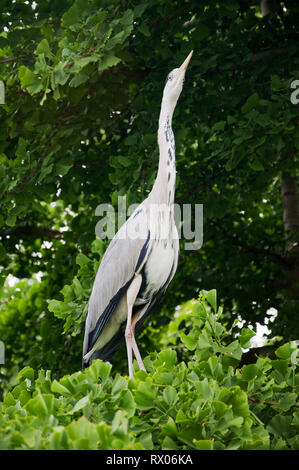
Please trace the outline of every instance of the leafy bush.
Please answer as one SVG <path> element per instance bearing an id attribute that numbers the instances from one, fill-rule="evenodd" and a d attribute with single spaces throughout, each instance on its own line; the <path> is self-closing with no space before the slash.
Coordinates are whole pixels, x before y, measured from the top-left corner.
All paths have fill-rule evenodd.
<path id="1" fill-rule="evenodd" d="M 177 314 L 164 336 L 164 349 L 145 358 L 145 363 L 148 373 L 138 370 L 132 379 L 113 372 L 112 365 L 98 360 L 85 370 L 64 376 L 59 380 L 51 379 L 51 371 L 35 370 L 28 366 L 19 372 L 17 385 L 7 393 L 0 407 L 0 445 L 2 449 L 191 449 L 299 449 L 299 440 L 296 432 L 299 422 L 297 399 L 298 375 L 296 371 L 296 342 L 290 342 L 276 349 L 276 358 L 258 357 L 256 363 L 239 367 L 243 349 L 247 347 L 253 332 L 245 327 L 238 338 L 230 343 L 230 334 L 221 323 L 222 309 L 216 309 L 216 291 L 202 292 L 199 300 L 187 303 Z M 174 333 L 182 339 L 182 351 L 177 351 L 168 346 L 174 338 Z M 191 321 L 192 327 L 188 333 L 179 327 Z M 190 360 L 178 361 L 178 354 L 187 357 L 187 349 L 191 355 Z"/>
<path id="2" fill-rule="evenodd" d="M 39 281 L 32 279 L 25 279 L 10 287 L 6 285 L 0 289 L 1 300 L 0 329 L 0 338 L 5 345 L 5 365 L 0 368 L 0 399 L 5 389 L 9 383 L 13 383 L 16 375 L 20 369 L 28 365 L 34 369 L 51 368 L 53 373 L 60 376 L 65 373 L 77 370 L 81 357 L 82 337 L 72 337 L 70 333 L 62 336 L 63 322 L 48 311 L 48 300 L 53 294 L 55 287 L 51 289 L 48 280 Z M 72 345 L 72 353 L 68 352 Z"/>

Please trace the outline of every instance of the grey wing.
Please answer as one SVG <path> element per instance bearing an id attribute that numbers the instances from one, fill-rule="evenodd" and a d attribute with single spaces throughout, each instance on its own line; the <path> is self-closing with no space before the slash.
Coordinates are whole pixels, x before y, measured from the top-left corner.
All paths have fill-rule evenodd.
<path id="1" fill-rule="evenodd" d="M 83 349 L 83 357 L 84 361 L 88 361 L 88 354 L 98 340 L 105 326 L 109 321 L 119 302 L 125 293 L 136 272 L 140 270 L 146 259 L 150 235 L 147 224 L 147 220 L 145 212 L 140 205 L 115 236 L 108 247 L 97 272 L 88 304 L 88 309 L 86 321 Z M 142 233 L 137 229 L 142 227 Z"/>
<path id="2" fill-rule="evenodd" d="M 173 240 L 174 244 L 175 252 L 172 269 L 168 278 L 166 282 L 162 287 L 151 300 L 151 302 L 146 306 L 145 310 L 145 314 L 140 317 L 136 324 L 136 330 L 142 325 L 144 321 L 152 312 L 157 306 L 161 300 L 173 278 L 174 278 L 177 268 L 179 256 L 179 246 L 178 235 L 176 227 L 174 225 L 174 236 Z"/>

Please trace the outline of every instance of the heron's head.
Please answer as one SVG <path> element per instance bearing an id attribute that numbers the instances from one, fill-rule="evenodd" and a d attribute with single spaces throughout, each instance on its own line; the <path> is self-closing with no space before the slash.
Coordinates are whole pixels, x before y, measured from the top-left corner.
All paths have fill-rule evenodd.
<path id="1" fill-rule="evenodd" d="M 165 85 L 164 90 L 163 97 L 168 100 L 175 105 L 181 93 L 183 86 L 185 74 L 188 65 L 193 53 L 192 50 L 188 56 L 179 68 L 173 69 L 167 76 Z"/>

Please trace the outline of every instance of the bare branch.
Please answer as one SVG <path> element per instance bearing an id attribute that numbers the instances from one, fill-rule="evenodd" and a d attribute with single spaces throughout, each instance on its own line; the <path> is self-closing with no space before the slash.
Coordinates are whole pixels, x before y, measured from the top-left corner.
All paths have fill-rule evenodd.
<path id="1" fill-rule="evenodd" d="M 264 401 L 261 403 L 272 406 L 276 406 L 280 404 L 277 402 L 268 401 Z M 261 401 L 255 398 L 249 397 L 248 396 L 248 400 L 255 403 L 260 403 Z M 294 405 L 290 405 L 293 407 L 299 408 L 299 404 L 292 404 Z"/>
<path id="2" fill-rule="evenodd" d="M 26 225 L 27 226 L 18 226 L 6 231 L 0 234 L 3 240 L 6 236 L 22 238 L 23 237 L 38 237 L 48 239 L 63 239 L 63 233 L 56 230 L 49 229 L 48 227 L 34 227 Z"/>
<path id="3" fill-rule="evenodd" d="M 217 220 L 213 220 L 212 223 L 220 229 L 226 236 L 230 238 L 233 244 L 242 248 L 246 252 L 250 252 L 259 255 L 266 256 L 272 258 L 276 262 L 281 263 L 284 267 L 287 263 L 287 258 L 281 253 L 263 247 L 259 247 L 250 245 L 245 241 L 239 238 L 236 233 L 232 233 Z"/>
<path id="4" fill-rule="evenodd" d="M 15 57 L 7 57 L 7 58 L 0 61 L 0 64 L 11 62 L 14 62 L 20 59 L 20 58 L 27 57 L 32 57 L 35 55 L 30 53 L 26 54 L 23 54 L 19 56 Z"/>

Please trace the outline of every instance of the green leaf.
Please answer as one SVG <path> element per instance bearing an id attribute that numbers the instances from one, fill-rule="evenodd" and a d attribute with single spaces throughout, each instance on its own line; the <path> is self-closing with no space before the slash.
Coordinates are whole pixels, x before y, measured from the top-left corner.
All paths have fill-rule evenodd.
<path id="1" fill-rule="evenodd" d="M 53 167 L 54 166 L 52 162 L 51 164 L 47 165 L 48 166 L 44 165 L 42 166 L 38 179 L 39 182 L 42 182 L 48 175 L 52 173 Z M 43 98 L 40 103 L 41 105 L 43 104 L 45 100 Z"/>
<path id="2" fill-rule="evenodd" d="M 165 434 L 174 439 L 176 438 L 178 431 L 175 421 L 170 417 L 169 417 L 167 421 L 162 427 L 163 431 L 162 431 L 164 436 Z"/>
<path id="3" fill-rule="evenodd" d="M 111 364 L 107 362 L 103 362 L 102 360 L 94 360 L 91 365 L 86 369 L 85 374 L 89 376 L 94 382 L 97 382 L 99 378 L 100 378 L 102 382 L 106 381 L 110 375 L 111 370 L 112 366 Z"/>
<path id="4" fill-rule="evenodd" d="M 63 14 L 62 19 L 62 26 L 65 27 L 69 27 L 79 22 L 81 17 L 81 14 L 80 9 L 78 5 L 78 2 L 74 2 L 72 6 Z"/>
<path id="5" fill-rule="evenodd" d="M 288 434 L 291 422 L 291 417 L 289 416 L 277 415 L 272 418 L 269 423 L 267 427 L 268 431 L 278 436 L 282 436 L 283 437 Z"/>
<path id="6" fill-rule="evenodd" d="M 72 87 L 77 87 L 81 85 L 81 84 L 86 82 L 89 78 L 89 77 L 86 73 L 82 72 L 81 72 L 79 73 L 78 73 L 70 80 L 69 85 Z"/>
<path id="7" fill-rule="evenodd" d="M 259 159 L 255 158 L 250 161 L 249 160 L 249 165 L 253 170 L 258 171 L 262 171 L 264 170 L 264 166 L 263 165 L 260 161 Z"/>
<path id="8" fill-rule="evenodd" d="M 176 351 L 173 350 L 169 348 L 163 350 L 159 352 L 157 359 L 153 362 L 154 367 L 158 369 L 161 366 L 169 371 L 172 369 L 177 362 L 177 356 Z"/>
<path id="9" fill-rule="evenodd" d="M 37 55 L 44 54 L 45 57 L 52 58 L 53 56 L 53 55 L 50 49 L 48 41 L 45 37 L 44 39 L 41 40 L 37 47 L 36 52 Z"/>
<path id="10" fill-rule="evenodd" d="M 228 391 L 223 388 L 219 396 L 224 402 L 232 406 L 233 413 L 238 416 L 245 418 L 245 417 L 249 416 L 250 412 L 249 410 L 247 394 L 238 386 L 234 386 Z"/>
<path id="11" fill-rule="evenodd" d="M 48 446 L 47 447 L 52 450 L 67 450 L 71 448 L 70 441 L 64 428 L 58 428 L 58 430 L 55 430 L 50 437 Z"/>
<path id="12" fill-rule="evenodd" d="M 91 423 L 83 416 L 76 421 L 72 421 L 65 429 L 69 437 L 73 443 L 73 447 L 78 450 L 81 449 L 95 449 L 97 448 L 99 436 L 98 437 L 97 426 L 93 423 Z"/>
<path id="13" fill-rule="evenodd" d="M 162 450 L 175 450 L 179 449 L 179 448 L 176 443 L 171 437 L 167 436 L 166 436 L 163 441 L 162 444 Z"/>
<path id="14" fill-rule="evenodd" d="M 257 106 L 259 101 L 259 96 L 257 92 L 255 92 L 248 98 L 246 102 L 242 107 L 241 109 L 243 114 L 247 113 L 249 111 Z"/>
<path id="15" fill-rule="evenodd" d="M 169 406 L 171 406 L 175 403 L 177 402 L 178 398 L 177 392 L 176 392 L 175 388 L 171 386 L 167 386 L 163 392 L 163 399 L 165 403 Z"/>
<path id="16" fill-rule="evenodd" d="M 26 153 L 26 149 L 29 143 L 28 141 L 21 137 L 18 140 L 18 147 L 16 152 L 16 156 L 22 158 L 22 159 L 25 157 Z"/>
<path id="17" fill-rule="evenodd" d="M 239 2 L 236 0 L 227 0 L 229 1 L 225 2 L 225 5 L 224 5 L 226 9 L 234 11 L 239 7 Z"/>
<path id="18" fill-rule="evenodd" d="M 78 400 L 72 409 L 65 414 L 69 415 L 72 415 L 78 411 L 82 409 L 88 404 L 90 403 L 90 396 L 88 395 L 83 397 L 79 400 Z"/>
<path id="19" fill-rule="evenodd" d="M 128 135 L 124 141 L 124 145 L 129 146 L 135 145 L 137 143 L 138 139 L 138 134 L 136 133 L 132 133 Z"/>
<path id="20" fill-rule="evenodd" d="M 195 444 L 197 450 L 213 450 L 214 442 L 213 440 L 198 440 L 194 439 L 193 443 Z"/>
<path id="21" fill-rule="evenodd" d="M 122 166 L 127 167 L 129 167 L 131 165 L 131 161 L 130 158 L 123 156 L 118 156 L 117 158 L 117 162 L 119 162 Z"/>
<path id="22" fill-rule="evenodd" d="M 127 9 L 124 13 L 122 17 L 121 19 L 120 17 L 120 23 L 124 26 L 128 26 L 132 24 L 134 19 L 134 13 L 132 9 Z"/>
<path id="23" fill-rule="evenodd" d="M 280 438 L 278 438 L 276 442 L 274 448 L 273 446 L 273 450 L 288 450 L 288 447 L 286 441 Z"/>
<path id="24" fill-rule="evenodd" d="M 118 374 L 117 374 L 112 385 L 112 394 L 115 395 L 119 394 L 121 391 L 122 390 L 127 388 L 127 382 L 124 377 L 123 377 Z"/>
<path id="25" fill-rule="evenodd" d="M 59 62 L 55 67 L 53 71 L 53 78 L 55 86 L 60 85 L 64 85 L 67 81 L 69 77 L 68 73 L 66 73 L 66 71 L 65 67 L 66 63 L 62 62 Z"/>
<path id="26" fill-rule="evenodd" d="M 287 411 L 294 405 L 295 405 L 298 398 L 298 397 L 297 393 L 285 393 L 279 401 L 279 408 L 283 410 L 283 411 Z"/>
<path id="27" fill-rule="evenodd" d="M 77 297 L 84 296 L 85 291 L 81 283 L 76 276 L 73 280 L 73 285 L 75 294 Z"/>
<path id="28" fill-rule="evenodd" d="M 219 419 L 223 416 L 225 415 L 225 414 L 229 409 L 228 405 L 221 401 L 216 400 L 212 402 L 212 406 L 215 412 L 217 419 Z"/>
<path id="29" fill-rule="evenodd" d="M 260 375 L 260 372 L 258 368 L 255 364 L 250 364 L 242 367 L 241 375 L 242 379 L 243 380 L 247 381 L 247 382 L 253 379 L 259 375 Z"/>
<path id="30" fill-rule="evenodd" d="M 225 168 L 227 171 L 231 171 L 235 168 L 237 167 L 240 162 L 244 157 L 244 156 L 240 150 L 239 151 L 238 147 L 234 146 L 232 150 L 232 156 L 227 163 L 226 162 Z M 243 139 L 241 139 L 241 142 L 243 142 Z"/>
<path id="31" fill-rule="evenodd" d="M 4 401 L 3 399 L 3 403 L 6 407 L 13 406 L 16 404 L 16 400 L 11 392 L 8 392 L 5 396 Z"/>
<path id="32" fill-rule="evenodd" d="M 182 410 L 183 409 L 179 409 L 178 413 L 177 411 L 176 419 L 175 419 L 177 423 L 184 423 L 189 422 L 189 418 L 186 415 Z"/>
<path id="33" fill-rule="evenodd" d="M 212 129 L 215 131 L 220 130 L 218 131 L 223 131 L 225 127 L 226 123 L 225 121 L 218 121 L 218 122 L 214 124 Z"/>
<path id="34" fill-rule="evenodd" d="M 248 328 L 242 328 L 240 336 L 239 335 L 238 339 L 242 348 L 246 349 L 246 348 L 250 347 L 250 340 L 254 335 L 255 337 L 255 332 Z"/>
<path id="35" fill-rule="evenodd" d="M 165 371 L 160 371 L 158 370 L 153 376 L 153 382 L 156 384 L 165 385 L 172 384 L 175 378 L 173 373 Z"/>
<path id="36" fill-rule="evenodd" d="M 27 412 L 35 416 L 42 417 L 48 417 L 49 415 L 54 413 L 55 405 L 55 399 L 53 395 L 49 394 L 44 394 L 38 393 L 35 397 L 31 399 L 26 403 L 24 408 L 28 411 Z"/>
<path id="37" fill-rule="evenodd" d="M 275 91 L 279 91 L 282 87 L 283 89 L 283 84 L 281 80 L 277 74 L 271 76 L 271 90 Z"/>
<path id="38" fill-rule="evenodd" d="M 89 258 L 85 255 L 83 253 L 79 253 L 76 258 L 76 264 L 77 264 L 81 267 L 85 265 L 90 262 L 91 262 L 90 258 Z"/>
<path id="39" fill-rule="evenodd" d="M 20 381 L 25 379 L 27 378 L 31 381 L 33 382 L 34 380 L 35 375 L 34 371 L 31 367 L 27 366 L 26 365 L 18 374 L 18 378 Z"/>
<path id="40" fill-rule="evenodd" d="M 145 22 L 141 22 L 141 23 L 138 29 L 140 33 L 141 32 L 145 37 L 150 37 L 150 32 Z"/>
<path id="41" fill-rule="evenodd" d="M 49 311 L 55 313 L 53 314 L 59 318 L 65 318 L 65 316 L 70 310 L 70 306 L 61 301 L 55 300 L 57 299 L 53 299 L 49 302 L 48 309 Z"/>
<path id="42" fill-rule="evenodd" d="M 295 341 L 291 341 L 291 342 L 285 344 L 279 347 L 275 352 L 276 356 L 281 359 L 286 359 L 291 360 L 291 362 L 295 364 L 296 362 L 296 358 L 297 346 Z"/>
<path id="43" fill-rule="evenodd" d="M 216 289 L 212 289 L 214 290 L 210 290 L 206 295 L 206 298 L 208 302 L 209 302 L 213 309 L 216 314 L 217 308 L 217 296 Z"/>
<path id="44" fill-rule="evenodd" d="M 187 335 L 183 332 L 179 332 L 180 338 L 186 347 L 191 351 L 195 350 L 198 340 L 198 333 L 196 330 L 192 330 L 189 334 L 190 335 Z"/>
<path id="45" fill-rule="evenodd" d="M 146 9 L 147 7 L 148 9 L 148 3 L 143 2 L 143 3 L 138 4 L 134 9 L 134 18 L 138 18 L 138 17 L 142 16 L 142 15 Z"/>
<path id="46" fill-rule="evenodd" d="M 200 381 L 196 384 L 196 388 L 201 399 L 206 400 L 212 399 L 213 398 L 213 394 L 211 389 L 210 386 L 209 382 L 207 378 L 203 379 L 205 380 Z"/>
<path id="47" fill-rule="evenodd" d="M 13 227 L 16 223 L 16 216 L 17 218 L 16 214 L 10 214 L 6 219 L 6 225 L 10 227 Z"/>
<path id="48" fill-rule="evenodd" d="M 140 382 L 137 389 L 135 393 L 135 400 L 137 408 L 143 410 L 148 410 L 153 407 L 154 407 L 154 403 L 156 396 L 155 390 L 153 385 L 151 383 L 148 379 L 144 382 Z"/>
<path id="49" fill-rule="evenodd" d="M 71 395 L 71 394 L 70 390 L 63 385 L 55 379 L 54 380 L 51 385 L 51 391 L 54 393 L 58 393 L 58 394 L 63 396 L 67 396 Z"/>
<path id="50" fill-rule="evenodd" d="M 68 159 L 68 161 L 64 160 L 60 160 L 60 161 L 56 163 L 55 168 L 56 166 L 56 173 L 60 175 L 61 176 L 65 176 L 73 165 L 73 162 Z"/>
<path id="51" fill-rule="evenodd" d="M 126 390 L 122 395 L 118 405 L 120 409 L 122 409 L 126 411 L 128 417 L 130 417 L 134 416 L 136 409 L 135 401 L 133 395 L 130 390 Z"/>
<path id="52" fill-rule="evenodd" d="M 279 371 L 282 376 L 286 376 L 288 369 L 289 362 L 286 358 L 286 360 L 271 360 L 271 364 L 273 368 L 274 369 Z"/>
<path id="53" fill-rule="evenodd" d="M 25 66 L 21 65 L 19 69 L 19 77 L 21 84 L 22 88 L 23 88 L 27 89 L 30 94 L 33 95 L 37 93 L 42 90 L 43 87 L 42 82 L 32 71 Z"/>
<path id="54" fill-rule="evenodd" d="M 22 390 L 18 398 L 22 406 L 24 406 L 27 401 L 30 400 L 31 396 L 31 394 L 26 390 Z"/>
<path id="55" fill-rule="evenodd" d="M 226 354 L 230 357 L 240 360 L 242 356 L 242 350 L 239 344 L 239 340 L 235 340 L 227 346 L 225 348 L 225 354 Z"/>
<path id="56" fill-rule="evenodd" d="M 121 60 L 121 59 L 113 55 L 106 55 L 100 62 L 100 64 L 98 68 L 99 72 L 103 72 L 105 70 L 118 64 Z"/>

